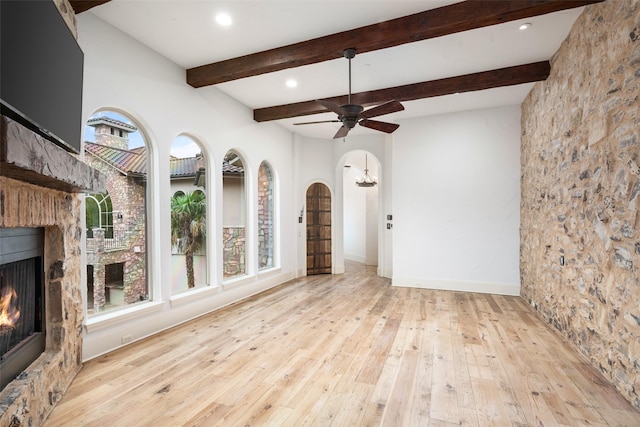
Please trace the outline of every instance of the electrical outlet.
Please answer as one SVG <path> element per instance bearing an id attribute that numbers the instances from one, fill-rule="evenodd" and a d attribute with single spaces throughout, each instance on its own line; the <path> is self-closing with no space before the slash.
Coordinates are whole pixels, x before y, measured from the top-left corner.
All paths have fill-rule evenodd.
<path id="1" fill-rule="evenodd" d="M 126 335 L 121 337 L 121 343 L 124 344 L 128 343 L 132 341 L 132 336 L 130 335 Z"/>

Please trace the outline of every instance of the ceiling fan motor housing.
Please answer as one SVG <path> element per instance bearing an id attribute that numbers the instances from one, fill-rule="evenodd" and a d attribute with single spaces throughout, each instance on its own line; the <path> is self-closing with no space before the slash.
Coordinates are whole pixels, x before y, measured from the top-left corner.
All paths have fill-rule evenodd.
<path id="1" fill-rule="evenodd" d="M 364 108 L 360 105 L 354 104 L 347 104 L 340 106 L 345 113 L 338 117 L 341 122 L 348 128 L 351 129 L 358 123 L 359 115 L 363 112 Z"/>
<path id="2" fill-rule="evenodd" d="M 350 59 L 354 58 L 356 53 L 356 49 L 354 48 L 348 48 L 343 51 L 343 56 L 348 59 Z"/>

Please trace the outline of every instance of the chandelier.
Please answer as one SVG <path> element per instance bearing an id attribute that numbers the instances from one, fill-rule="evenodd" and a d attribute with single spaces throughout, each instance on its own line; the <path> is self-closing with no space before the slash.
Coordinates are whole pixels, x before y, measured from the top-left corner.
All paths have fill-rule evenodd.
<path id="1" fill-rule="evenodd" d="M 355 184 L 360 187 L 372 187 L 376 185 L 377 185 L 377 181 L 376 177 L 371 177 L 369 174 L 368 166 L 367 161 L 367 156 L 365 153 L 365 165 L 364 174 L 362 177 L 356 178 Z"/>

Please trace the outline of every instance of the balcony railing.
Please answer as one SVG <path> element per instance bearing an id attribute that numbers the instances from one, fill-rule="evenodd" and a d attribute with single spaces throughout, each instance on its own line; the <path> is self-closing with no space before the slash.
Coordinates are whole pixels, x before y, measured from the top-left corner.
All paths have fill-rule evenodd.
<path id="1" fill-rule="evenodd" d="M 128 230 L 109 230 L 106 233 L 104 229 L 93 229 L 92 232 L 93 237 L 87 237 L 87 252 L 93 252 L 110 251 L 126 249 L 128 248 L 128 240 L 129 234 Z"/>
<path id="2" fill-rule="evenodd" d="M 104 245 L 105 251 L 121 249 L 128 247 L 127 240 L 128 234 L 127 230 L 113 230 L 113 238 L 106 238 L 105 236 Z"/>

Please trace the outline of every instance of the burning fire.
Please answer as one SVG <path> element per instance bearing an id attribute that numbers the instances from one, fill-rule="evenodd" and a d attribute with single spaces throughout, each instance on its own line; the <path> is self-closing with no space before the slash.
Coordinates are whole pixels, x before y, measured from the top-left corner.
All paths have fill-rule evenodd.
<path id="1" fill-rule="evenodd" d="M 16 323 L 20 316 L 20 311 L 18 307 L 12 305 L 12 301 L 17 300 L 17 292 L 10 286 L 6 286 L 0 294 L 0 328 L 7 327 L 12 328 Z"/>

